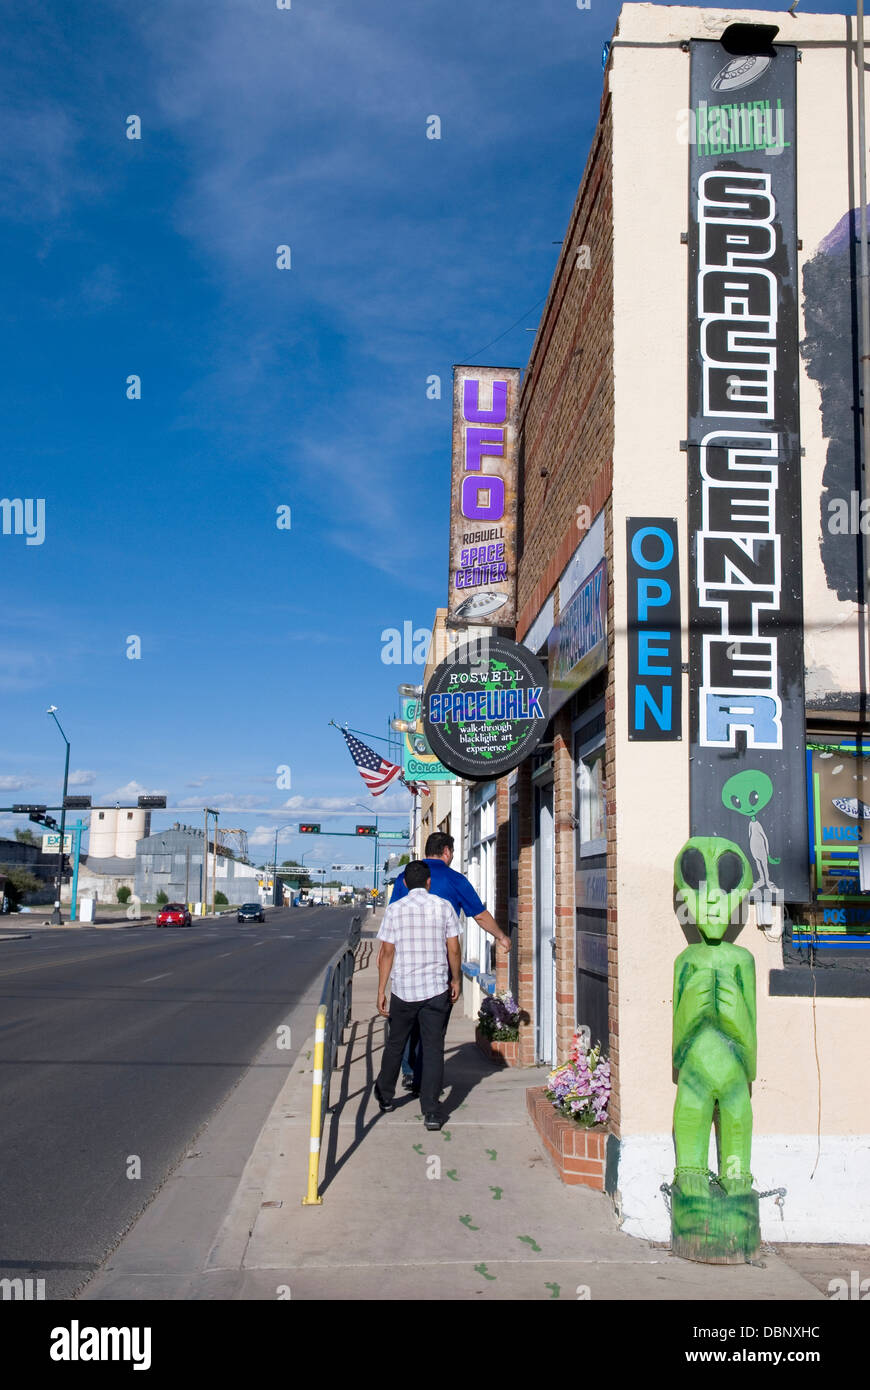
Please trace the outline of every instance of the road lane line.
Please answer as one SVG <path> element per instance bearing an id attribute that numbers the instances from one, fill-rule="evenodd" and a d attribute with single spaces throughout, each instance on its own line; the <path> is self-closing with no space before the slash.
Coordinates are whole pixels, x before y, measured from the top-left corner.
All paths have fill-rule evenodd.
<path id="1" fill-rule="evenodd" d="M 162 978 L 166 978 L 174 972 L 165 972 L 165 973 L 150 977 L 140 982 L 141 984 L 152 982 L 158 980 Z"/>

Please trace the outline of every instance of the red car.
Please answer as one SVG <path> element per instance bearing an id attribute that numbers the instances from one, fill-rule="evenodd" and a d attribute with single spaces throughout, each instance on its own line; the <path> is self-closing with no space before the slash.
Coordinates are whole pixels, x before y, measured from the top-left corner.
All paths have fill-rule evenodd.
<path id="1" fill-rule="evenodd" d="M 192 926 L 191 914 L 185 905 L 176 903 L 168 903 L 157 914 L 155 923 L 157 927 L 170 926 Z"/>

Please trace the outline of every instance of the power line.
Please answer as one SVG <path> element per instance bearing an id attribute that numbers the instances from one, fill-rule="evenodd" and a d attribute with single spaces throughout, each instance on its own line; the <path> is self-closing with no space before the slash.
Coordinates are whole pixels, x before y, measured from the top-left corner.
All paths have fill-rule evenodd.
<path id="1" fill-rule="evenodd" d="M 545 302 L 547 295 L 544 295 L 539 301 L 523 314 L 519 319 L 500 335 L 482 348 L 465 359 L 470 364 L 474 356 L 479 356 L 500 341 L 523 321 L 524 318 Z"/>

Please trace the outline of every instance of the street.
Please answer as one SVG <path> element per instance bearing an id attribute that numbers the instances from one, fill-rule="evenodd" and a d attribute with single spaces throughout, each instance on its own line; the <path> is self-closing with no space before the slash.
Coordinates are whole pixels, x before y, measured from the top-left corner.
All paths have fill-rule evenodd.
<path id="1" fill-rule="evenodd" d="M 180 929 L 137 928 L 113 930 L 37 931 L 28 939 L 0 942 L 0 1105 L 4 1118 L 0 1148 L 0 1277 L 44 1278 L 46 1299 L 67 1299 L 86 1281 L 157 1191 L 194 1136 L 225 1099 L 268 1038 L 306 995 L 319 995 L 322 971 L 346 935 L 356 908 L 270 909 L 265 924 L 239 925 L 232 916 Z M 289 1050 L 275 1050 L 275 1091 L 280 1086 L 306 1034 L 294 1028 Z"/>

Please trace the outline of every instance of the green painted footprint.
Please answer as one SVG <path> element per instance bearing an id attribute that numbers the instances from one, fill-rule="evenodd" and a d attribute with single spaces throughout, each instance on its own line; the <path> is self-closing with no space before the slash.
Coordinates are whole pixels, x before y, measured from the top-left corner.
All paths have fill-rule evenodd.
<path id="1" fill-rule="evenodd" d="M 480 1228 L 471 1224 L 471 1215 L 459 1216 L 460 1222 L 466 1226 L 470 1230 L 479 1230 Z"/>
<path id="2" fill-rule="evenodd" d="M 488 1149 L 485 1151 L 493 1162 L 497 1157 L 497 1151 L 493 1149 Z"/>
<path id="3" fill-rule="evenodd" d="M 446 1175 L 448 1178 L 454 1181 L 458 1181 L 457 1170 L 447 1170 Z"/>
<path id="4" fill-rule="evenodd" d="M 492 1281 L 498 1277 L 490 1275 L 487 1271 L 487 1265 L 482 1263 L 478 1265 L 474 1266 L 475 1272 L 479 1273 L 486 1279 Z"/>
<path id="5" fill-rule="evenodd" d="M 493 1200 L 500 1200 L 504 1191 L 499 1187 L 490 1186 L 489 1190 L 493 1193 Z"/>
<path id="6" fill-rule="evenodd" d="M 560 1297 L 560 1285 L 557 1283 L 545 1283 L 545 1287 L 551 1290 L 551 1298 L 555 1299 Z"/>
<path id="7" fill-rule="evenodd" d="M 532 1237 L 526 1235 L 517 1238 L 522 1242 L 528 1244 L 533 1251 L 538 1253 L 541 1251 L 541 1247 L 537 1243 Z"/>
<path id="8" fill-rule="evenodd" d="M 448 1130 L 442 1130 L 441 1132 L 443 1137 L 446 1141 L 451 1141 L 451 1132 Z"/>
<path id="9" fill-rule="evenodd" d="M 422 1155 L 423 1155 L 424 1151 L 422 1144 L 418 1143 L 412 1146 L 415 1151 Z"/>

